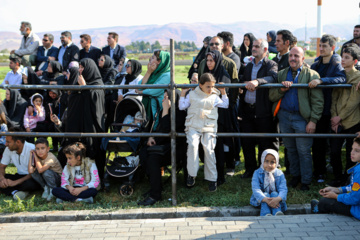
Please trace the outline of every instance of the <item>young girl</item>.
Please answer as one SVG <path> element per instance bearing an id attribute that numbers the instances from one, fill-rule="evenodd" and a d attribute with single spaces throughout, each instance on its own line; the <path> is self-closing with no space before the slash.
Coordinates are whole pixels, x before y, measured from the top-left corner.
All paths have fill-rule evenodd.
<path id="1" fill-rule="evenodd" d="M 261 160 L 261 164 L 260 168 L 255 171 L 253 175 L 252 182 L 252 188 L 253 194 L 250 200 L 250 204 L 256 207 L 261 206 L 260 216 L 283 215 L 283 213 L 287 208 L 286 204 L 287 190 L 286 180 L 284 175 L 282 171 L 277 168 L 279 164 L 279 156 L 276 150 L 268 149 L 262 153 Z"/>
<path id="2" fill-rule="evenodd" d="M 45 119 L 45 110 L 43 106 L 42 107 L 43 100 L 43 96 L 38 93 L 35 93 L 31 98 L 31 104 L 26 110 L 24 117 L 24 126 L 27 132 L 30 132 L 37 127 L 37 122 L 44 121 Z"/>
<path id="3" fill-rule="evenodd" d="M 185 97 L 186 93 L 190 89 L 182 89 L 179 105 L 179 109 L 182 110 L 188 109 L 185 125 L 185 130 L 187 138 L 188 147 L 187 154 L 187 169 L 188 171 L 187 186 L 190 187 L 194 186 L 199 166 L 199 158 L 198 149 L 200 138 L 204 149 L 205 157 L 204 166 L 205 179 L 209 181 L 209 191 L 216 191 L 217 187 L 217 178 L 216 159 L 214 150 L 216 145 L 217 119 L 218 119 L 218 107 L 223 108 L 227 108 L 229 104 L 228 98 L 224 88 L 215 89 L 215 78 L 210 73 L 206 73 L 201 76 L 198 86 Z M 219 94 L 221 91 L 222 98 L 220 99 Z"/>
<path id="4" fill-rule="evenodd" d="M 67 164 L 64 168 L 61 178 L 61 187 L 53 188 L 52 194 L 57 197 L 56 202 L 61 203 L 64 201 L 82 201 L 88 203 L 93 203 L 93 197 L 95 197 L 97 193 L 100 188 L 100 180 L 97 167 L 94 161 L 87 157 L 85 157 L 86 149 L 84 145 L 80 142 L 76 142 L 67 146 L 63 151 L 66 156 L 67 160 Z"/>
<path id="5" fill-rule="evenodd" d="M 360 138 L 355 138 L 353 142 L 351 154 L 351 161 L 357 164 L 349 169 L 346 173 L 351 174 L 350 183 L 349 185 L 340 187 L 327 187 L 318 191 L 323 198 L 320 199 L 320 203 L 318 200 L 311 200 L 311 207 L 312 213 L 335 213 L 344 215 L 348 216 L 352 216 L 360 220 L 360 202 L 359 204 L 360 195 Z"/>

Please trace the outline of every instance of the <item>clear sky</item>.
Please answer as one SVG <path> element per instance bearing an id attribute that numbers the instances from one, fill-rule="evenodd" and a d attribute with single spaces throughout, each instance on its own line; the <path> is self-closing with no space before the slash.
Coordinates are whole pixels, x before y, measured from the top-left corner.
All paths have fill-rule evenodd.
<path id="1" fill-rule="evenodd" d="M 188 23 L 200 22 L 221 23 L 231 23 L 243 21 L 265 21 L 291 24 L 297 27 L 303 27 L 307 21 L 308 27 L 316 26 L 317 20 L 317 0 L 210 0 L 206 1 L 186 0 L 137 0 L 116 0 L 92 1 L 64 0 L 60 1 L 42 0 L 0 0 L 0 31 L 8 31 L 17 32 L 21 21 L 30 21 L 35 32 L 84 29 L 117 26 L 128 26 L 156 24 L 160 25 L 177 22 Z M 339 24 L 347 22 L 358 24 L 360 11 L 359 0 L 322 0 L 322 24 Z"/>

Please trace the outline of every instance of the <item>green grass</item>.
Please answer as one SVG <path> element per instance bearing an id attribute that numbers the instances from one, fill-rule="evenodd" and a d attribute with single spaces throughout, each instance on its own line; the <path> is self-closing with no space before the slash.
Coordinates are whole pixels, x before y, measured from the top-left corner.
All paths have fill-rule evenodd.
<path id="1" fill-rule="evenodd" d="M 214 206 L 237 207 L 248 206 L 252 192 L 251 187 L 251 179 L 243 179 L 240 177 L 244 170 L 243 156 L 241 152 L 242 162 L 236 168 L 234 177 L 226 176 L 226 183 L 218 187 L 217 191 L 213 193 L 208 192 L 208 183 L 204 181 L 203 168 L 201 167 L 196 180 L 196 184 L 193 188 L 189 189 L 184 186 L 184 178 L 182 170 L 177 177 L 177 199 L 178 207 L 185 207 L 190 206 L 194 207 L 205 206 Z M 149 190 L 148 178 L 144 177 L 135 183 L 135 190 L 133 196 L 124 197 L 119 194 L 119 188 L 123 181 L 128 180 L 125 178 L 113 178 L 111 181 L 111 191 L 108 193 L 101 192 L 96 196 L 94 205 L 88 205 L 81 203 L 72 203 L 56 204 L 54 199 L 49 203 L 41 198 L 41 191 L 35 192 L 34 207 L 24 208 L 28 211 L 42 211 L 65 210 L 88 210 L 92 209 L 107 212 L 122 209 L 128 209 L 139 208 L 137 202 L 143 199 L 142 194 Z M 298 189 L 289 188 L 287 204 L 301 204 L 310 203 L 311 199 L 319 198 L 318 190 L 326 185 L 318 183 L 314 180 L 310 187 L 310 191 L 303 192 Z M 172 207 L 171 202 L 172 196 L 171 179 L 163 186 L 163 199 L 150 207 Z M 14 212 L 14 206 L 10 206 L 5 200 L 11 200 L 11 198 L 0 194 L 0 212 Z M 283 167 L 284 161 L 283 146 L 280 149 L 280 162 Z M 6 173 L 16 173 L 16 168 L 11 166 L 6 169 Z M 169 177 L 169 173 L 166 173 L 162 180 L 164 181 Z M 27 201 L 31 201 L 32 195 L 29 196 Z M 144 175 L 140 170 L 136 174 Z M 288 181 L 291 178 L 287 176 Z M 330 175 L 327 180 L 331 179 Z"/>
<path id="2" fill-rule="evenodd" d="M 219 187 L 215 193 L 208 192 L 208 186 L 207 182 L 203 180 L 204 177 L 202 168 L 200 168 L 195 187 L 191 189 L 186 188 L 183 183 L 184 176 L 182 170 L 177 177 L 177 206 L 218 206 L 239 207 L 249 205 L 249 200 L 252 193 L 251 188 L 251 179 L 243 179 L 239 176 L 244 172 L 244 162 L 236 167 L 236 174 L 232 177 L 226 176 L 226 183 Z M 94 205 L 88 205 L 81 203 L 72 203 L 56 204 L 54 200 L 49 203 L 41 198 L 41 191 L 35 193 L 34 205 L 30 204 L 32 195 L 25 202 L 25 211 L 73 210 L 94 209 L 104 211 L 111 211 L 121 209 L 125 209 L 138 208 L 137 202 L 143 199 L 142 194 L 149 190 L 148 178 L 144 177 L 135 184 L 135 190 L 133 195 L 128 197 L 120 196 L 118 190 L 122 181 L 127 179 L 119 178 L 111 179 L 111 189 L 110 193 L 101 192 L 96 196 Z M 298 189 L 289 188 L 287 204 L 300 204 L 309 203 L 312 198 L 319 198 L 318 190 L 324 187 L 324 184 L 320 184 L 313 181 L 309 192 L 302 192 Z M 171 207 L 171 199 L 172 195 L 171 180 L 163 186 L 163 200 L 151 207 Z M 12 198 L 0 194 L 0 212 L 5 212 L 24 211 L 23 207 L 16 208 L 13 204 L 9 204 Z M 175 66 L 175 73 L 176 83 L 188 83 L 187 74 L 190 66 Z M 8 67 L 0 67 L 0 82 L 9 70 Z M 284 160 L 283 149 L 281 146 L 280 151 L 280 163 L 284 167 Z M 7 173 L 15 173 L 17 169 L 13 166 L 9 166 L 6 170 Z M 4 90 L 0 90 L 0 97 L 4 100 Z M 168 172 L 162 179 L 164 180 L 170 176 Z M 143 66 L 143 74 L 145 74 L 147 66 Z M 332 179 L 330 174 L 327 180 Z M 241 152 L 241 159 L 244 159 Z M 49 138 L 50 143 L 51 145 L 51 138 Z M 283 172 L 286 169 L 282 168 Z"/>

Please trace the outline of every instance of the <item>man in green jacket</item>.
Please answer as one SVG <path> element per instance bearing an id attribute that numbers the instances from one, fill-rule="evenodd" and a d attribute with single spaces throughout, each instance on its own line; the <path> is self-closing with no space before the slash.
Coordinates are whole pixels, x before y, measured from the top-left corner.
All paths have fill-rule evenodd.
<path id="1" fill-rule="evenodd" d="M 297 88 L 290 88 L 293 83 L 308 83 L 314 79 L 319 79 L 318 73 L 303 65 L 305 59 L 303 49 L 299 47 L 293 47 L 289 54 L 289 63 L 290 67 L 284 69 L 278 73 L 278 82 L 283 84 L 285 88 L 274 88 L 269 90 L 269 99 L 274 102 L 273 111 L 277 114 L 279 121 L 279 125 L 281 133 L 315 133 L 316 125 L 322 114 L 324 103 L 323 94 L 321 89 Z M 301 190 L 305 191 L 308 190 L 312 179 L 312 164 L 311 149 L 313 138 L 283 138 L 284 145 L 288 150 L 290 165 L 290 172 L 294 178 L 288 184 L 295 188 L 301 182 Z"/>

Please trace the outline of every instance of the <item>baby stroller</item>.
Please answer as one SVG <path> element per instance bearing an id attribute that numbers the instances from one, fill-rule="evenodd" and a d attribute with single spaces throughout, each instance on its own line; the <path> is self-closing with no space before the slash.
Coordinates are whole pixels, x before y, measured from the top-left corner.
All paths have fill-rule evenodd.
<path id="1" fill-rule="evenodd" d="M 128 177 L 127 181 L 124 181 L 119 188 L 120 195 L 124 196 L 128 196 L 132 195 L 134 191 L 134 187 L 136 171 L 139 167 L 139 151 L 141 147 L 140 141 L 140 137 L 119 137 L 114 140 L 109 140 L 106 147 L 107 154 L 106 159 L 106 172 L 104 178 L 105 191 L 109 191 L 110 184 L 109 181 L 109 176 L 119 178 L 123 178 Z M 111 127 L 111 132 L 119 132 L 124 127 L 138 128 L 138 132 L 145 131 L 151 127 L 149 122 L 147 121 L 145 109 L 138 95 L 132 95 L 128 94 L 116 107 L 114 117 L 114 122 Z M 134 118 L 136 113 L 140 112 L 142 119 L 145 119 L 141 125 L 130 124 L 125 120 L 131 116 Z M 158 106 L 158 111 L 161 109 Z M 114 158 L 112 155 L 114 152 Z"/>

